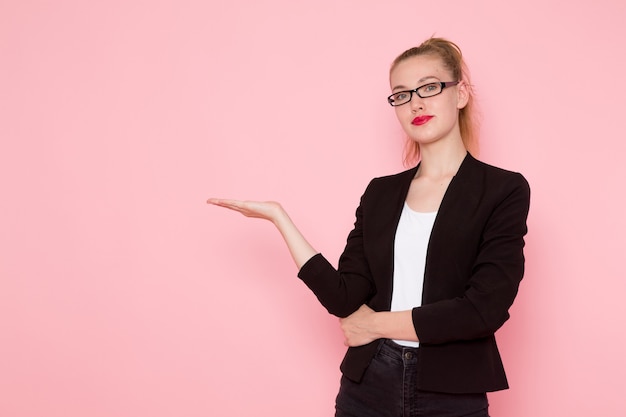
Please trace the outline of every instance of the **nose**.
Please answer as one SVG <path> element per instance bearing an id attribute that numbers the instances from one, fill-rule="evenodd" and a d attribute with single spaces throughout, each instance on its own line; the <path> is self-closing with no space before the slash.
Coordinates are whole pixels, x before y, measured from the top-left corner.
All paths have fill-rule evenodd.
<path id="1" fill-rule="evenodd" d="M 420 98 L 416 92 L 414 92 L 411 97 L 409 104 L 413 112 L 416 112 L 424 109 L 423 99 L 421 97 Z"/>

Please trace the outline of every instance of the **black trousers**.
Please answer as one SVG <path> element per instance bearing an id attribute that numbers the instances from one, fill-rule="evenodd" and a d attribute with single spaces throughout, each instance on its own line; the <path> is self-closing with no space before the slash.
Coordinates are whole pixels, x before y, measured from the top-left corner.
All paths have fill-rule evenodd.
<path id="1" fill-rule="evenodd" d="M 486 394 L 455 394 L 426 392 L 417 390 L 417 364 L 419 360 L 419 348 L 404 347 L 386 339 L 381 345 L 378 352 L 369 366 L 361 382 L 356 383 L 342 376 L 339 393 L 336 400 L 336 417 L 488 417 L 488 403 Z"/>

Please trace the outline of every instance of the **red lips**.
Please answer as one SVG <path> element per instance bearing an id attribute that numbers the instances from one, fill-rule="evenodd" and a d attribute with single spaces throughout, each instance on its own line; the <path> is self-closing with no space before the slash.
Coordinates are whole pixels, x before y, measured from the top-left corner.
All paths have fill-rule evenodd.
<path id="1" fill-rule="evenodd" d="M 419 116 L 415 118 L 414 118 L 412 122 L 410 122 L 414 125 L 418 126 L 422 125 L 426 123 L 434 117 L 432 116 Z"/>

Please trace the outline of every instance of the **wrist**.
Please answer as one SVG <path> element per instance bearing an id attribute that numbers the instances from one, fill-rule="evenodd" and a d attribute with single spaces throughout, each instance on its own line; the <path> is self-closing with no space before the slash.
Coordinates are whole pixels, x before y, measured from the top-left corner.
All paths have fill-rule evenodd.
<path id="1" fill-rule="evenodd" d="M 369 328 L 370 332 L 375 339 L 384 338 L 388 338 L 388 335 L 386 331 L 388 327 L 387 322 L 389 318 L 389 312 L 373 312 L 371 315 L 370 324 Z"/>
<path id="2" fill-rule="evenodd" d="M 279 228 L 291 222 L 291 220 L 289 216 L 282 206 L 279 203 L 274 209 L 271 216 L 271 220 L 275 226 Z"/>

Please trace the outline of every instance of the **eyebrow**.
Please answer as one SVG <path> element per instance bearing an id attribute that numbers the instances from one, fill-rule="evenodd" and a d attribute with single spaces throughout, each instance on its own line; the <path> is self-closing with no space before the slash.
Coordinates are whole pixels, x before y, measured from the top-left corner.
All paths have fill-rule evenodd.
<path id="1" fill-rule="evenodd" d="M 431 79 L 438 79 L 437 77 L 433 76 L 425 76 L 427 77 L 423 77 L 416 82 L 419 84 L 420 84 L 425 81 Z M 398 90 L 398 89 L 402 89 L 406 90 L 409 88 L 403 85 L 399 85 L 392 88 L 392 92 Z"/>

